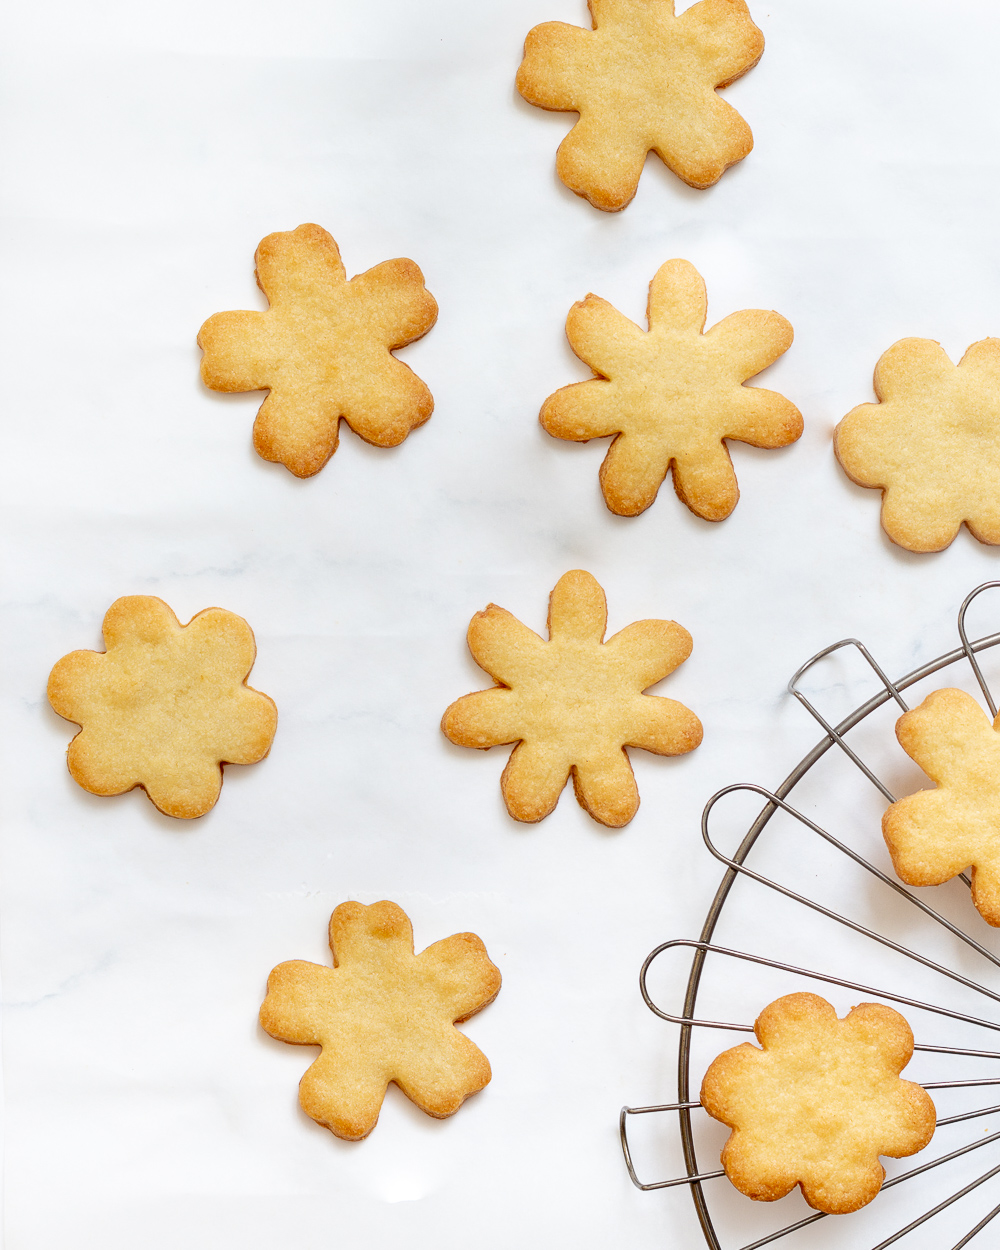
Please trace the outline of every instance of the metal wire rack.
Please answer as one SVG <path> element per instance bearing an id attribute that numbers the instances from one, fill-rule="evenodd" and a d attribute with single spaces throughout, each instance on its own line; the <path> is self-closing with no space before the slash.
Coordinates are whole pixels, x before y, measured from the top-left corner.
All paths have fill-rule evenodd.
<path id="1" fill-rule="evenodd" d="M 881 767 L 877 773 L 848 735 L 870 721 L 879 709 L 908 711 L 902 693 L 955 664 L 952 685 L 972 675 L 994 719 L 998 709 L 976 656 L 1000 644 L 1000 632 L 969 641 L 965 615 L 978 594 L 1000 586 L 992 580 L 970 592 L 958 613 L 959 646 L 892 682 L 860 640 L 847 638 L 819 651 L 794 674 L 787 688 L 821 726 L 825 734 L 773 792 L 752 783 L 727 786 L 711 797 L 702 816 L 702 835 L 709 852 L 726 867 L 698 940 L 676 939 L 662 943 L 645 960 L 640 975 L 640 993 L 653 1014 L 678 1026 L 678 1101 L 666 1105 L 623 1107 L 620 1116 L 621 1143 L 631 1181 L 642 1191 L 689 1186 L 706 1243 L 713 1250 L 758 1250 L 765 1246 L 829 1246 L 884 1250 L 893 1245 L 962 1249 L 979 1236 L 1000 1213 L 1000 1204 L 981 1214 L 982 1187 L 1000 1175 L 1000 1162 L 969 1178 L 970 1166 L 1000 1158 L 1000 1131 L 981 1133 L 980 1119 L 1000 1114 L 1000 1105 L 976 1106 L 947 1115 L 949 1092 L 1000 1087 L 1000 978 L 984 983 L 1000 966 L 1000 955 L 982 942 L 992 935 L 970 904 L 968 875 L 915 894 L 898 882 L 885 855 L 886 872 L 878 866 L 876 844 L 866 855 L 788 801 L 833 746 L 888 802 L 896 801 Z M 700 1085 L 700 1071 L 691 1054 L 711 1029 L 752 1033 L 752 1025 L 695 1017 L 712 968 L 720 978 L 718 1000 L 731 1002 L 734 971 L 748 966 L 789 982 L 784 990 L 810 988 L 808 981 L 901 1006 L 916 1034 L 915 1056 L 904 1076 L 914 1080 L 919 1063 L 950 1079 L 920 1081 L 936 1097 L 939 1128 L 967 1124 L 978 1135 L 942 1152 L 938 1133 L 921 1155 L 891 1170 L 876 1201 L 853 1215 L 829 1217 L 806 1207 L 796 1192 L 777 1203 L 754 1203 L 738 1194 L 720 1170 L 699 1170 L 697 1138 L 715 1155 L 727 1132 L 710 1120 L 690 1091 Z M 782 901 L 798 934 L 816 923 L 833 925 L 816 950 L 836 963 L 844 945 L 833 934 L 845 935 L 859 949 L 893 962 L 892 985 L 908 989 L 915 983 L 942 988 L 918 997 L 887 990 L 843 974 L 843 969 L 799 966 L 765 954 L 713 942 L 736 885 Z M 850 916 L 846 907 L 824 902 L 758 869 L 776 816 L 797 832 L 808 831 L 839 858 L 839 871 L 863 900 L 864 888 L 877 881 L 879 928 Z M 856 649 L 881 687 L 835 724 L 829 722 L 799 688 L 810 669 L 846 648 Z M 631 1118 L 658 1113 L 676 1116 L 685 1174 L 664 1181 L 639 1180 L 627 1131 Z M 765 800 L 731 857 L 718 848 L 710 832 L 712 813 L 720 801 L 737 793 Z M 654 965 L 665 952 L 693 951 L 682 1010 L 676 1015 L 658 1006 L 646 982 Z M 802 798 L 818 807 L 829 787 L 820 784 Z M 927 932 L 934 933 L 931 952 L 916 949 Z M 788 1221 L 788 1204 L 795 1200 L 804 1214 Z M 706 1123 L 718 1132 L 714 1143 L 704 1144 Z M 937 908 L 925 901 L 933 891 Z"/>

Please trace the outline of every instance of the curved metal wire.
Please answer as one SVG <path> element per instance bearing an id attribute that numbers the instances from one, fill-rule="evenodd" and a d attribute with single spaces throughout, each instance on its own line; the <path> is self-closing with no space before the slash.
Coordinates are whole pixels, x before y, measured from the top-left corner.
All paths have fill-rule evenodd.
<path id="1" fill-rule="evenodd" d="M 636 1186 L 645 1190 L 688 1184 L 708 1250 L 722 1250 L 702 1185 L 724 1175 L 724 1171 L 699 1172 L 691 1117 L 701 1106 L 690 1094 L 691 1033 L 699 1026 L 751 1032 L 752 1026 L 696 1019 L 694 1012 L 708 953 L 723 954 L 818 979 L 1000 1032 L 998 1023 L 857 984 L 826 974 L 797 968 L 750 954 L 713 946 L 711 941 L 733 884 L 744 875 L 998 1003 L 999 994 L 749 869 L 744 861 L 776 812 L 783 810 L 858 864 L 998 968 L 998 957 L 784 800 L 798 783 L 835 744 L 891 803 L 896 800 L 887 786 L 844 740 L 846 734 L 891 699 L 908 711 L 901 692 L 958 661 L 967 659 L 994 718 L 998 709 L 975 655 L 1000 643 L 1000 632 L 969 642 L 964 619 L 971 602 L 984 590 L 1000 587 L 1000 580 L 978 586 L 960 606 L 958 629 L 961 646 L 934 659 L 893 683 L 860 641 L 848 638 L 823 649 L 799 668 L 787 688 L 823 728 L 825 734 L 773 792 L 752 784 L 729 786 L 715 794 L 705 807 L 702 830 L 707 848 L 726 868 L 697 941 L 679 939 L 661 944 L 645 959 L 640 976 L 640 991 L 654 1014 L 681 1025 L 678 1052 L 678 1102 L 657 1107 L 623 1108 L 619 1118 L 621 1141 L 630 1177 Z M 830 724 L 798 689 L 798 682 L 814 664 L 846 645 L 856 647 L 880 680 L 883 688 L 836 724 Z M 677 1113 L 686 1175 L 664 1182 L 642 1183 L 635 1172 L 627 1139 L 627 1116 L 663 1110 Z M 731 858 L 718 851 L 708 833 L 708 820 L 712 809 L 721 797 L 738 790 L 756 792 L 766 801 Z M 666 1013 L 653 1002 L 645 983 L 650 964 L 664 951 L 680 945 L 694 951 L 681 1015 Z M 999 1173 L 1000 1164 L 872 1248 L 885 1250 Z M 1000 1131 L 884 1182 L 885 1189 L 1000 1140 Z M 741 1248 L 757 1250 L 825 1217 L 820 1211 Z M 922 1044 L 915 1048 L 924 1052 L 1000 1059 L 1000 1051 Z M 1000 1214 L 998 1205 L 952 1248 L 960 1250 Z M 997 1113 L 1000 1107 L 990 1107 L 938 1120 L 943 1125 Z M 930 1083 L 929 1088 L 1000 1084 L 1000 1077 L 979 1081 Z"/>

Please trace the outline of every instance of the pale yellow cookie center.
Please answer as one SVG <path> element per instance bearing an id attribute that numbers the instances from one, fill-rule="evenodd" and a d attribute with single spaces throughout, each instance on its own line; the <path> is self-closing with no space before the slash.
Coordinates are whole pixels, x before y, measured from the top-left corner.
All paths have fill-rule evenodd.
<path id="1" fill-rule="evenodd" d="M 546 645 L 544 668 L 530 688 L 519 688 L 516 692 L 523 709 L 525 741 L 546 741 L 569 757 L 582 760 L 603 751 L 607 742 L 619 744 L 626 740 L 633 698 L 642 692 L 623 690 L 623 665 L 601 643 L 555 637 Z"/>

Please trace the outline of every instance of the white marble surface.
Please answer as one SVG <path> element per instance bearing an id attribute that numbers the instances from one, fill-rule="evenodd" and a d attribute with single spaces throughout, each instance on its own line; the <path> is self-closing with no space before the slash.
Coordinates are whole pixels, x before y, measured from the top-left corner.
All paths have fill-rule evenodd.
<path id="1" fill-rule="evenodd" d="M 583 1 L 163 0 L 146 5 L 39 0 L 7 11 L 0 56 L 4 423 L 0 478 L 3 597 L 2 906 L 7 1250 L 324 1247 L 335 1243 L 419 1247 L 694 1248 L 701 1240 L 686 1193 L 639 1194 L 628 1182 L 617 1144 L 618 1107 L 673 1099 L 676 1031 L 646 1012 L 635 982 L 645 952 L 668 936 L 696 936 L 720 873 L 697 834 L 704 799 L 732 780 L 776 784 L 818 735 L 782 690 L 791 671 L 821 645 L 860 635 L 894 674 L 953 645 L 953 614 L 967 590 L 1000 570 L 1000 555 L 963 533 L 944 554 L 918 557 L 891 546 L 878 529 L 878 495 L 849 484 L 832 458 L 832 426 L 870 393 L 876 357 L 906 334 L 938 338 L 953 357 L 1000 328 L 1000 107 L 993 82 L 1000 12 L 984 0 L 751 4 L 769 44 L 760 66 L 726 93 L 754 127 L 756 150 L 706 193 L 687 189 L 650 157 L 635 202 L 620 216 L 600 214 L 555 181 L 553 156 L 570 118 L 527 107 L 512 90 L 524 33 L 539 20 L 586 21 Z M 730 520 L 713 526 L 687 513 L 669 489 L 637 520 L 611 516 L 596 486 L 603 441 L 580 447 L 548 438 L 534 418 L 550 391 L 587 375 L 562 336 L 568 306 L 592 289 L 640 320 L 651 275 L 670 256 L 689 258 L 707 279 L 712 323 L 738 308 L 777 308 L 795 325 L 795 345 L 760 381 L 800 405 L 807 431 L 786 451 L 733 450 L 743 498 Z M 612 630 L 645 616 L 677 618 L 695 636 L 694 656 L 662 687 L 704 719 L 705 745 L 681 760 L 633 753 L 643 807 L 623 832 L 598 827 L 567 794 L 540 826 L 518 826 L 505 815 L 497 786 L 505 749 L 480 754 L 449 746 L 437 724 L 451 699 L 488 683 L 464 649 L 468 618 L 492 599 L 541 631 L 550 587 L 571 567 L 588 568 L 607 589 Z M 397 255 L 417 260 L 442 308 L 436 329 L 400 354 L 432 387 L 436 414 L 395 451 L 371 449 L 345 429 L 334 461 L 308 482 L 254 456 L 249 433 L 260 396 L 217 396 L 200 386 L 194 334 L 211 312 L 261 305 L 251 272 L 258 239 L 315 220 L 338 238 L 350 274 Z M 327 916 L 340 900 L 386 898 L 407 908 L 420 946 L 465 928 L 481 934 L 505 979 L 498 1001 L 465 1027 L 493 1062 L 494 1082 L 448 1122 L 431 1121 L 391 1090 L 376 1132 L 363 1144 L 340 1143 L 301 1114 L 294 1093 L 311 1053 L 268 1040 L 255 1023 L 268 969 L 287 957 L 325 961 Z M 119 594 L 160 594 L 183 619 L 211 604 L 245 615 L 259 641 L 252 683 L 277 700 L 281 723 L 268 760 L 228 772 L 219 806 L 190 826 L 160 816 L 141 792 L 103 801 L 76 787 L 62 761 L 72 728 L 49 711 L 43 691 L 51 663 L 75 647 L 100 647 L 100 619 Z M 728 938 L 853 966 L 849 944 L 761 902 L 735 908 Z M 877 839 L 879 805 L 834 769 L 814 798 Z M 744 974 L 718 986 L 718 1011 L 752 1015 L 767 980 Z M 666 1120 L 643 1137 L 643 1168 L 662 1177 L 680 1166 Z M 984 1188 L 924 1245 L 947 1246 L 997 1201 Z M 798 866 L 850 897 L 854 882 L 831 875 L 805 843 Z M 917 786 L 883 723 L 878 743 L 903 785 Z"/>

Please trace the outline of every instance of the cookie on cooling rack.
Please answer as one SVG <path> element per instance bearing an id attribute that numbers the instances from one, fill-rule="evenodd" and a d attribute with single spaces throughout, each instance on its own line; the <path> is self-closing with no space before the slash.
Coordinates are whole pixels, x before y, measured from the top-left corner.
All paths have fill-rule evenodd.
<path id="1" fill-rule="evenodd" d="M 336 451 L 341 418 L 364 440 L 379 447 L 395 447 L 432 415 L 433 401 L 426 384 L 391 353 L 426 334 L 435 323 L 438 305 L 425 287 L 420 269 L 409 259 L 388 260 L 348 280 L 337 244 L 323 227 L 307 223 L 292 231 L 270 234 L 260 244 L 255 255 L 257 283 L 269 300 L 270 310 L 216 313 L 203 324 L 196 340 L 205 353 L 200 372 L 207 387 L 224 392 L 270 390 L 254 422 L 253 445 L 262 458 L 283 463 L 297 477 L 316 474 Z"/>
<path id="2" fill-rule="evenodd" d="M 881 356 L 875 370 L 874 387 L 879 403 L 856 406 L 841 422 L 835 433 L 835 452 L 846 474 L 859 485 L 883 490 L 881 523 L 890 540 L 914 552 L 936 552 L 950 545 L 963 523 L 980 542 L 1000 545 L 1000 338 L 988 338 L 971 345 L 956 367 L 937 341 L 910 337 L 896 343 Z"/>
<path id="3" fill-rule="evenodd" d="M 284 962 L 271 972 L 259 1020 L 265 1031 L 275 1039 L 301 1045 L 319 1045 L 323 1050 L 300 1081 L 299 1098 L 304 1112 L 342 1138 L 357 1141 L 374 1129 L 389 1082 L 393 1082 L 420 1108 L 437 1119 L 451 1116 L 468 1096 L 479 1091 L 491 1080 L 491 1067 L 482 1052 L 454 1026 L 489 1004 L 500 990 L 501 977 L 476 934 L 454 934 L 415 955 L 411 923 L 400 907 L 386 900 L 367 906 L 350 901 L 335 908 L 328 928 L 334 968 L 301 961 Z"/>
<path id="4" fill-rule="evenodd" d="M 649 286 L 647 333 L 593 293 L 571 308 L 565 331 L 575 353 L 593 369 L 597 377 L 562 388 L 547 399 L 540 412 L 540 424 L 553 436 L 578 442 L 614 434 L 599 475 L 607 507 L 617 515 L 636 516 L 651 505 L 671 468 L 676 495 L 697 515 L 712 522 L 726 518 L 735 507 L 740 494 L 725 439 L 734 439 L 757 447 L 778 448 L 797 440 L 803 430 L 802 418 L 796 407 L 779 393 L 742 384 L 775 361 L 792 344 L 791 324 L 776 312 L 749 309 L 731 314 L 704 334 L 707 311 L 706 285 L 694 265 L 678 258 L 662 264 Z"/>
<path id="5" fill-rule="evenodd" d="M 783 1197 L 798 1184 L 810 1206 L 830 1214 L 849 1213 L 867 1204 L 877 1195 L 886 1175 L 878 1156 L 901 1157 L 912 1155 L 928 1144 L 935 1130 L 936 1112 L 930 1096 L 918 1085 L 898 1077 L 913 1054 L 913 1034 L 906 1020 L 896 1011 L 882 1004 L 862 1003 L 841 1020 L 827 1000 L 810 993 L 796 993 L 778 999 L 763 1010 L 754 1025 L 760 1048 L 748 1042 L 722 1053 L 709 1067 L 702 1086 L 701 1101 L 708 1113 L 734 1130 L 722 1151 L 722 1165 L 735 1187 L 752 1199 L 770 1201 Z"/>
<path id="6" fill-rule="evenodd" d="M 972 901 L 988 924 L 1000 927 L 1000 716 L 992 723 L 975 698 L 958 689 L 941 689 L 930 694 L 920 705 L 899 718 L 895 729 L 901 746 L 935 784 L 935 789 L 923 790 L 895 802 L 883 814 L 882 829 L 897 875 L 907 884 L 918 886 L 935 885 L 949 880 L 971 865 Z"/>
<path id="7" fill-rule="evenodd" d="M 195 818 L 207 812 L 220 796 L 223 763 L 252 764 L 267 755 L 276 730 L 277 711 L 271 698 L 245 684 L 257 654 L 253 634 L 245 619 L 220 608 L 205 609 L 183 627 L 167 603 L 153 596 L 128 596 L 113 602 L 102 623 L 106 652 L 75 651 L 59 660 L 49 676 L 47 695 L 55 712 L 82 727 L 67 749 L 68 768 L 76 781 L 91 793 L 111 797 L 141 786 L 160 812 L 177 818 Z"/>
<path id="8" fill-rule="evenodd" d="M 716 92 L 755 66 L 763 51 L 764 38 L 751 19 L 744 0 L 701 0 L 676 17 L 674 0 L 588 0 L 594 26 L 591 31 L 561 22 L 544 23 L 529 32 L 516 82 L 520 94 L 530 103 L 551 111 L 575 111 L 581 116 L 557 150 L 557 173 L 566 186 L 601 210 L 618 212 L 634 197 L 647 153 L 654 150 L 669 168 L 692 187 L 703 188 L 715 183 L 729 166 L 743 159 L 754 146 L 749 125 Z"/>
<path id="9" fill-rule="evenodd" d="M 642 693 L 685 661 L 693 646 L 689 632 L 673 621 L 647 620 L 631 624 L 604 643 L 608 605 L 602 588 L 590 573 L 576 569 L 563 575 L 552 592 L 548 616 L 549 640 L 544 640 L 501 607 L 491 604 L 471 620 L 467 643 L 477 663 L 499 683 L 492 689 L 463 696 L 445 711 L 441 729 L 454 744 L 486 750 L 495 745 L 516 743 L 500 782 L 509 815 L 520 821 L 538 822 L 551 812 L 571 774 L 578 801 L 598 822 L 620 828 L 634 816 L 640 801 L 626 747 L 635 746 L 662 755 L 680 755 L 700 745 L 703 729 L 697 717 L 678 701 Z"/>

